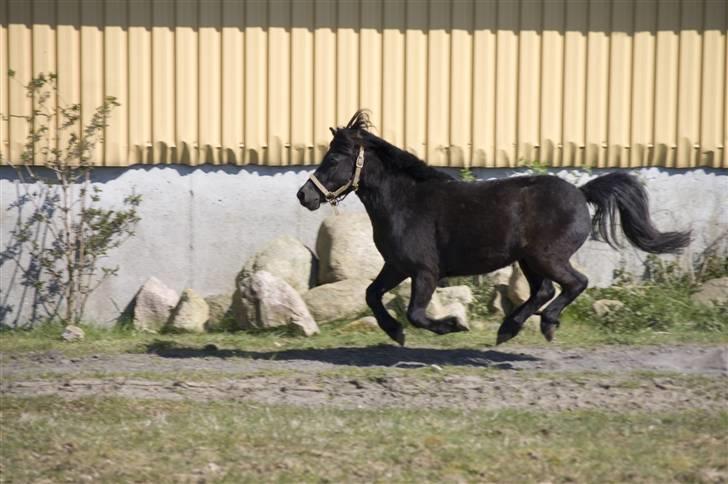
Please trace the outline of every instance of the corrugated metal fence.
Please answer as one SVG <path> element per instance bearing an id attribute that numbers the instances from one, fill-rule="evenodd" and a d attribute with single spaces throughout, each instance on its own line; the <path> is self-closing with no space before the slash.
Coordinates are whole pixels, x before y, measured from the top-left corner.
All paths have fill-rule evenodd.
<path id="1" fill-rule="evenodd" d="M 105 165 L 144 163 L 217 163 L 288 165 L 319 163 L 330 139 L 329 126 L 345 123 L 358 107 L 370 108 L 380 135 L 439 166 L 513 166 L 536 159 L 554 166 L 607 166 L 728 167 L 727 25 L 728 11 L 726 0 L 359 0 L 1 0 L 0 7 L 0 113 L 28 114 L 32 106 L 21 85 L 39 71 L 59 74 L 59 96 L 65 103 L 82 102 L 86 119 L 107 94 L 115 96 L 122 105 L 114 113 L 97 163 Z M 2 153 L 15 159 L 22 148 L 26 130 L 23 119 L 2 123 Z M 13 68 L 16 80 L 3 75 Z"/>

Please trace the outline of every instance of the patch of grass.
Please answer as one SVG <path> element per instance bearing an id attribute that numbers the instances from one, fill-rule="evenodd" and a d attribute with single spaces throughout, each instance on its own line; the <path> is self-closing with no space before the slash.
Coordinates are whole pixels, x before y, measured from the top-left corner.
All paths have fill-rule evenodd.
<path id="1" fill-rule="evenodd" d="M 231 402 L 137 401 L 118 398 L 86 398 L 75 400 L 42 397 L 26 398 L 0 397 L 3 451 L 1 481 L 77 481 L 196 482 L 203 481 L 240 482 L 281 481 L 290 482 L 411 481 L 564 482 L 718 482 L 728 476 L 728 463 L 726 459 L 728 413 L 602 413 L 597 411 L 560 413 L 390 409 L 366 410 L 338 410 L 330 408 L 272 407 Z"/>

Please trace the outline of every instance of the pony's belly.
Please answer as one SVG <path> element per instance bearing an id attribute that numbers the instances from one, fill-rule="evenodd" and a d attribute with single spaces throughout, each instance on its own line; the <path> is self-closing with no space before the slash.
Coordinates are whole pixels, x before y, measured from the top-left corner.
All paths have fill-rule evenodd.
<path id="1" fill-rule="evenodd" d="M 496 256 L 469 258 L 466 256 L 460 259 L 447 261 L 441 268 L 443 272 L 442 277 L 466 276 L 484 274 L 491 272 L 506 266 L 515 261 L 515 258 L 502 255 Z"/>

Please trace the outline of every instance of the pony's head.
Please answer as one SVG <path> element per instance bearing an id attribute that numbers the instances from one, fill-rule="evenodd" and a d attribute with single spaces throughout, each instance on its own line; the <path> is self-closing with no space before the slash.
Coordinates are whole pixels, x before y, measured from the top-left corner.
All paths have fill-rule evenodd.
<path id="1" fill-rule="evenodd" d="M 325 155 L 320 165 L 299 190 L 297 196 L 301 204 L 310 210 L 317 210 L 322 202 L 328 202 L 334 205 L 344 198 L 347 194 L 358 189 L 362 169 L 365 161 L 362 136 L 371 125 L 367 111 L 359 110 L 354 115 L 346 126 L 342 128 L 330 128 L 333 138 Z"/>

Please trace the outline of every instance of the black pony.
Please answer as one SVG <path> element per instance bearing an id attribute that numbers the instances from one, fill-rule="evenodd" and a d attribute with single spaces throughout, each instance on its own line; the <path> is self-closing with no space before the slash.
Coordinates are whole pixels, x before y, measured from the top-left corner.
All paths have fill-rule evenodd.
<path id="1" fill-rule="evenodd" d="M 441 334 L 466 330 L 466 326 L 456 317 L 430 319 L 425 311 L 440 278 L 487 273 L 518 261 L 530 285 L 530 298 L 507 316 L 498 331 L 497 343 L 502 343 L 517 335 L 526 320 L 554 296 L 553 281 L 561 286 L 562 292 L 541 311 L 541 333 L 550 341 L 559 325 L 559 315 L 587 286 L 587 278 L 573 268 L 568 260 L 584 242 L 593 228 L 607 242 L 616 247 L 616 216 L 619 211 L 623 233 L 634 246 L 651 253 L 677 252 L 689 243 L 690 232 L 659 232 L 650 221 L 646 191 L 631 175 L 616 172 L 603 175 L 578 188 L 555 176 L 523 176 L 494 181 L 462 182 L 425 164 L 415 156 L 394 146 L 369 132 L 370 123 L 366 112 L 358 111 L 346 127 L 333 130 L 333 139 L 321 165 L 297 193 L 298 198 L 305 207 L 315 211 L 324 200 L 334 204 L 351 191 L 356 191 L 371 219 L 375 244 L 385 261 L 382 270 L 366 291 L 366 300 L 382 329 L 399 344 L 404 344 L 403 326 L 389 314 L 382 303 L 382 296 L 408 277 L 412 278 L 412 291 L 407 316 L 412 325 Z M 586 203 L 594 204 L 596 212 L 592 220 Z"/>

